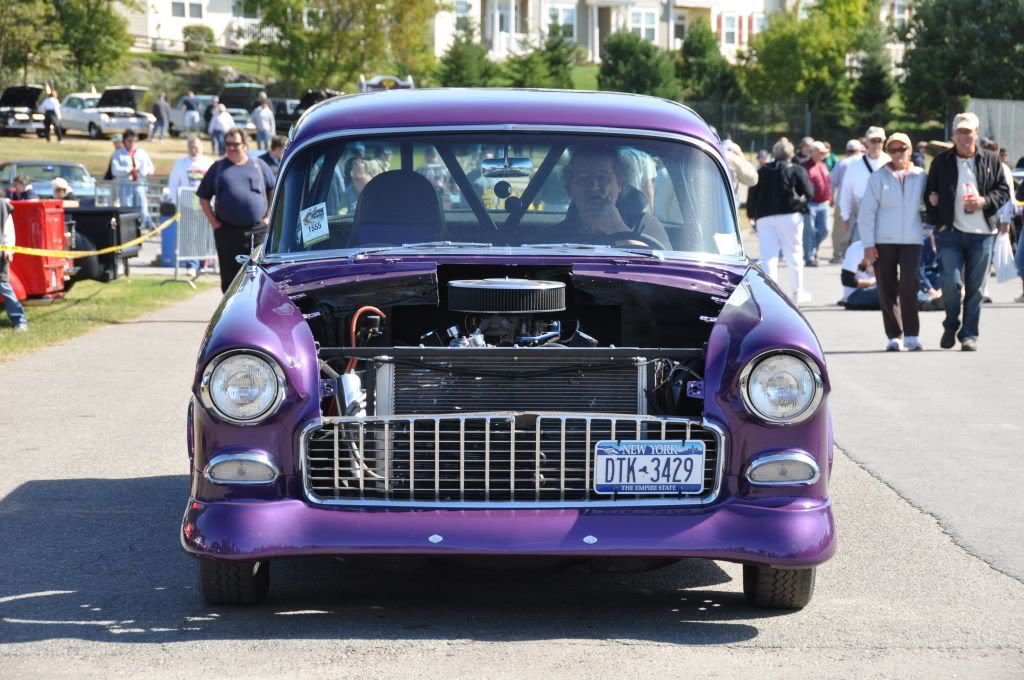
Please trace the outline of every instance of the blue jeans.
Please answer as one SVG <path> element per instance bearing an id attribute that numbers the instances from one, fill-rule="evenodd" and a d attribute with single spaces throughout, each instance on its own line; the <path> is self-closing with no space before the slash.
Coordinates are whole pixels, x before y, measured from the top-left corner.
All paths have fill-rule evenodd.
<path id="1" fill-rule="evenodd" d="M 881 310 L 879 294 L 877 286 L 873 286 L 868 288 L 861 288 L 854 290 L 846 300 L 845 305 L 847 309 L 856 310 Z"/>
<path id="2" fill-rule="evenodd" d="M 808 212 L 804 216 L 803 247 L 803 255 L 805 263 L 813 262 L 817 257 L 818 246 L 826 239 L 828 233 L 828 218 L 829 206 L 828 202 L 815 203 L 808 203 Z"/>
<path id="3" fill-rule="evenodd" d="M 10 266 L 10 261 L 6 259 L 4 255 L 0 253 L 0 298 L 2 298 L 4 306 L 13 327 L 27 324 L 24 313 L 24 309 L 18 300 L 8 280 L 8 274 Z"/>
<path id="4" fill-rule="evenodd" d="M 960 341 L 978 338 L 983 285 L 989 274 L 995 238 L 994 234 L 987 235 L 969 234 L 953 229 L 947 229 L 935 235 L 942 265 L 942 284 L 943 302 L 946 314 L 943 325 L 947 331 L 959 331 L 957 337 Z M 963 306 L 963 325 L 960 324 L 961 291 L 966 288 Z"/>
<path id="5" fill-rule="evenodd" d="M 151 138 L 154 142 L 159 134 L 160 141 L 162 141 L 166 138 L 170 122 L 157 120 L 153 123 L 152 128 Z"/>
<path id="6" fill-rule="evenodd" d="M 264 150 L 269 149 L 269 146 L 271 138 L 271 131 L 265 131 L 257 130 L 256 135 L 257 148 L 260 150 Z"/>
<path id="7" fill-rule="evenodd" d="M 210 136 L 214 155 L 220 156 L 224 154 L 224 132 L 218 130 L 210 133 Z"/>
<path id="8" fill-rule="evenodd" d="M 1015 260 L 1018 276 L 1024 279 L 1024 230 L 1022 230 L 1018 242 L 1015 256 Z"/>

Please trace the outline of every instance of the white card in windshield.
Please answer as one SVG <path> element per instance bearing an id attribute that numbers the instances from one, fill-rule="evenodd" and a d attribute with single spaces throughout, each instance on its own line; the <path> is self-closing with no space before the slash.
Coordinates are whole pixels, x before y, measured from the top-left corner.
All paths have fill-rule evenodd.
<path id="1" fill-rule="evenodd" d="M 301 211 L 299 217 L 301 228 L 302 238 L 304 246 L 309 246 L 328 239 L 330 235 L 327 218 L 327 212 L 326 203 L 321 202 Z"/>

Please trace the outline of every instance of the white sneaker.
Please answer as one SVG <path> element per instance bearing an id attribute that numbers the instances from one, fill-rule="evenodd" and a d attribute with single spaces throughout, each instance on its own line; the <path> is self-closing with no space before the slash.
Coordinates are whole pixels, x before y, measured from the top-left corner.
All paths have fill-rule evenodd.
<path id="1" fill-rule="evenodd" d="M 906 336 L 904 340 L 904 349 L 907 351 L 922 351 L 924 348 L 917 337 L 911 336 Z"/>
<path id="2" fill-rule="evenodd" d="M 888 341 L 886 348 L 886 352 L 898 352 L 903 350 L 903 346 L 899 338 L 893 338 Z"/>
<path id="3" fill-rule="evenodd" d="M 13 331 L 19 333 L 28 332 L 28 326 L 26 323 L 22 323 L 14 326 Z"/>
<path id="4" fill-rule="evenodd" d="M 812 302 L 813 298 L 811 294 L 805 291 L 799 291 L 796 296 L 796 301 L 798 305 L 803 305 L 808 304 Z"/>

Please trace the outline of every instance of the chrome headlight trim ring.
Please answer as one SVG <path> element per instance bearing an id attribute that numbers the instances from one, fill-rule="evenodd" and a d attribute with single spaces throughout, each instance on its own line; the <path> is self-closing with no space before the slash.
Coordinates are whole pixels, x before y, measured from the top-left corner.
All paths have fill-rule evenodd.
<path id="1" fill-rule="evenodd" d="M 824 396 L 824 387 L 821 372 L 816 362 L 805 354 L 795 350 L 782 349 L 784 350 L 770 350 L 760 353 L 749 360 L 742 370 L 739 379 L 739 392 L 745 408 L 752 415 L 768 424 L 786 426 L 802 423 L 814 415 L 817 411 Z M 753 405 L 749 392 L 749 385 L 751 374 L 763 361 L 777 355 L 785 355 L 793 357 L 803 362 L 809 370 L 814 382 L 815 392 L 805 409 L 792 418 L 775 418 L 762 413 Z"/>
<path id="2" fill-rule="evenodd" d="M 279 409 L 284 399 L 287 388 L 287 379 L 279 362 L 269 355 L 259 350 L 243 348 L 225 351 L 213 358 L 207 365 L 203 372 L 200 385 L 200 400 L 204 407 L 219 420 L 232 424 L 245 426 L 258 424 L 273 416 Z M 225 359 L 241 354 L 251 355 L 264 361 L 271 366 L 277 381 L 277 393 L 273 401 L 265 411 L 251 419 L 237 419 L 227 415 L 217 408 L 210 392 L 210 385 L 213 372 Z"/>

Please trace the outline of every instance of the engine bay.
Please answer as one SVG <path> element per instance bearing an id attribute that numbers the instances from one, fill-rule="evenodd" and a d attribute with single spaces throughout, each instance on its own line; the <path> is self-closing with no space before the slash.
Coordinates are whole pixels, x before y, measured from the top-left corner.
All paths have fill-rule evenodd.
<path id="1" fill-rule="evenodd" d="M 568 267 L 484 267 L 469 265 L 441 265 L 435 273 L 414 272 L 408 275 L 351 283 L 292 296 L 305 315 L 319 345 L 324 415 L 370 416 L 515 411 L 605 413 L 700 417 L 703 411 L 704 346 L 724 300 L 702 291 L 572 272 Z"/>

